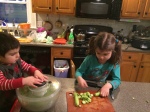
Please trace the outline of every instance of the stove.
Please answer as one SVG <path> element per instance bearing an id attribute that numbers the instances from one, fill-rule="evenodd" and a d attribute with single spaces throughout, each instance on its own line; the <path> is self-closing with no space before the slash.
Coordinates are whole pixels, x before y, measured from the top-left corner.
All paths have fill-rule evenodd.
<path id="1" fill-rule="evenodd" d="M 107 32 L 112 33 L 113 31 L 112 27 L 105 26 L 99 25 L 75 25 L 74 28 L 73 32 L 74 38 L 74 49 L 73 56 L 74 56 L 73 60 L 76 67 L 77 68 L 78 68 L 86 56 L 86 52 L 89 46 L 89 41 L 92 36 L 96 36 L 96 35 L 100 33 L 98 32 Z"/>

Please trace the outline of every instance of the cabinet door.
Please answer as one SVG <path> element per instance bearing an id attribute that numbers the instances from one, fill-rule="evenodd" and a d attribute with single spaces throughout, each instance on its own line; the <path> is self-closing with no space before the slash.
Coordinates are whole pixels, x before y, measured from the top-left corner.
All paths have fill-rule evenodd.
<path id="1" fill-rule="evenodd" d="M 70 78 L 75 78 L 75 66 L 73 61 L 71 59 L 70 61 Z"/>
<path id="2" fill-rule="evenodd" d="M 147 18 L 150 19 L 150 0 L 147 0 L 146 3 L 144 10 L 143 17 L 143 18 Z"/>
<path id="3" fill-rule="evenodd" d="M 142 58 L 139 69 L 137 80 L 137 82 L 150 82 L 150 53 L 144 53 L 142 57 Z"/>
<path id="4" fill-rule="evenodd" d="M 75 8 L 75 0 L 55 0 L 55 9 L 56 7 L 55 12 L 57 13 L 61 13 L 70 14 L 74 14 Z"/>
<path id="5" fill-rule="evenodd" d="M 142 7 L 141 8 L 142 0 L 123 0 L 122 7 L 122 9 L 121 18 L 125 18 L 123 17 L 128 18 L 139 18 L 141 13 Z"/>
<path id="6" fill-rule="evenodd" d="M 121 64 L 121 80 L 124 81 L 136 81 L 137 74 L 138 70 L 138 64 L 136 62 L 132 61 L 123 61 Z"/>
<path id="7" fill-rule="evenodd" d="M 138 74 L 137 81 L 138 82 L 150 82 L 150 62 L 146 63 L 147 62 L 141 62 Z"/>
<path id="8" fill-rule="evenodd" d="M 32 0 L 32 8 L 33 12 L 49 12 L 47 13 L 52 12 L 52 0 Z"/>

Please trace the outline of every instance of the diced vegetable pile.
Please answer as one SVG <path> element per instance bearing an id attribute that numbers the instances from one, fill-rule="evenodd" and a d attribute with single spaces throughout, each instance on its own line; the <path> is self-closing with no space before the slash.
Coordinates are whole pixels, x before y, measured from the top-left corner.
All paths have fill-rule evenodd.
<path id="1" fill-rule="evenodd" d="M 75 106 L 80 107 L 81 107 L 79 100 L 81 100 L 82 104 L 86 104 L 92 102 L 92 98 L 93 96 L 97 97 L 100 96 L 100 92 L 99 91 L 95 93 L 94 94 L 94 95 L 89 92 L 80 93 L 74 92 L 73 95 L 74 96 Z"/>

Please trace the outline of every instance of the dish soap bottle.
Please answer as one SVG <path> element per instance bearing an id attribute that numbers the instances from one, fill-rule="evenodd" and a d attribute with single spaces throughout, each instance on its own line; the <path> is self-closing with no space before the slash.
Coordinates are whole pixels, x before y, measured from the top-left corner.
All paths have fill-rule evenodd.
<path id="1" fill-rule="evenodd" d="M 74 40 L 73 29 L 70 29 L 69 40 L 68 39 L 68 44 L 73 44 L 74 42 Z"/>

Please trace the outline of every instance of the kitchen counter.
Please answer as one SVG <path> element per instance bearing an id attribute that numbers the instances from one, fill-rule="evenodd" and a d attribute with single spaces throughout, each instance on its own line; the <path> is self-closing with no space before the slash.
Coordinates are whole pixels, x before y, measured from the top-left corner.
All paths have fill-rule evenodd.
<path id="1" fill-rule="evenodd" d="M 131 44 L 122 44 L 122 51 L 129 52 L 144 52 L 142 53 L 147 52 L 148 52 L 149 54 L 150 50 L 144 50 L 132 47 Z"/>
<path id="2" fill-rule="evenodd" d="M 23 46 L 35 46 L 39 47 L 37 46 L 44 47 L 71 47 L 72 49 L 73 45 L 71 44 L 56 44 L 50 43 L 52 44 L 44 43 L 39 43 L 32 42 L 28 43 L 19 43 Z"/>
<path id="3" fill-rule="evenodd" d="M 19 43 L 23 46 L 35 46 L 39 47 L 37 46 L 44 47 L 66 47 L 73 48 L 73 45 L 71 44 L 56 44 L 50 43 L 52 44 L 44 43 L 38 43 L 33 42 L 29 43 Z M 132 52 L 150 52 L 150 50 L 143 50 L 132 47 L 131 44 L 122 44 L 122 51 L 126 51 L 127 53 L 127 51 Z"/>
<path id="4" fill-rule="evenodd" d="M 120 89 L 115 90 L 114 95 L 115 93 L 115 98 L 116 99 L 112 100 L 109 98 L 115 110 L 115 112 L 149 112 L 150 108 L 150 83 L 146 83 L 132 82 L 125 82 L 123 80 L 119 88 Z M 60 94 L 56 103 L 54 107 L 47 111 L 48 112 L 67 112 L 66 91 L 67 92 L 76 90 L 74 88 L 74 83 L 75 79 L 73 78 L 57 78 L 61 83 L 61 89 Z M 18 110 L 17 112 L 19 112 Z"/>
<path id="5" fill-rule="evenodd" d="M 113 106 L 115 110 L 115 112 L 149 112 L 150 110 L 150 83 L 146 83 L 130 82 L 122 82 L 118 90 L 116 90 L 114 94 L 116 94 L 115 100 L 111 101 Z M 54 107 L 55 112 L 67 112 L 66 91 L 74 91 L 74 80 L 76 79 L 64 78 L 58 78 L 59 79 L 62 85 L 61 93 L 56 103 L 55 108 Z M 50 110 L 49 112 L 51 112 Z"/>
<path id="6" fill-rule="evenodd" d="M 150 83 L 146 83 L 130 82 L 122 82 L 122 83 L 119 88 L 119 89 L 114 92 L 117 93 L 115 100 L 111 101 L 113 106 L 115 110 L 115 112 L 149 112 L 150 108 Z M 60 94 L 58 99 L 56 103 L 54 108 L 55 112 L 67 112 L 66 92 L 70 91 L 74 91 L 74 83 L 75 79 L 71 78 L 57 78 L 61 83 L 62 85 L 61 94 Z M 54 112 L 51 110 L 47 112 Z"/>

